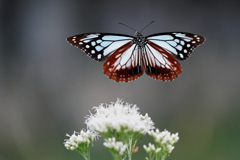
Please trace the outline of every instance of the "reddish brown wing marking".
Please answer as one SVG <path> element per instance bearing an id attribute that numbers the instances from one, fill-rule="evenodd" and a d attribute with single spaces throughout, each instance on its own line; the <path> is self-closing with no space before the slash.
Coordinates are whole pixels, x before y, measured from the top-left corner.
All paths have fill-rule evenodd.
<path id="1" fill-rule="evenodd" d="M 146 74 L 155 79 L 165 81 L 170 81 L 178 77 L 181 72 L 181 66 L 179 62 L 169 53 L 161 47 L 150 41 L 148 41 L 148 43 L 146 46 L 146 53 L 144 59 L 144 66 Z"/>
<path id="2" fill-rule="evenodd" d="M 112 79 L 117 82 L 126 82 L 134 80 L 141 76 L 143 74 L 142 61 L 142 54 L 141 50 L 138 50 L 136 44 L 132 44 L 134 43 L 132 41 L 127 43 L 115 51 L 106 61 L 103 67 L 103 70 L 106 75 L 111 79 Z"/>

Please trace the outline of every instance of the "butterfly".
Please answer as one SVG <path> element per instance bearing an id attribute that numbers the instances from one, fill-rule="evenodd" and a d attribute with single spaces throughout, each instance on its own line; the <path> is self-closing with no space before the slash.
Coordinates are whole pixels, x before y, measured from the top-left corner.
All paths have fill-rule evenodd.
<path id="1" fill-rule="evenodd" d="M 194 49 L 205 41 L 204 37 L 194 34 L 183 32 L 167 32 L 154 34 L 144 37 L 141 33 L 143 29 L 139 32 L 134 29 L 136 31 L 135 36 L 131 36 L 122 34 L 108 33 L 88 33 L 76 35 L 71 37 L 67 38 L 67 40 L 70 44 L 79 48 L 94 60 L 99 61 L 105 61 L 103 68 L 103 72 L 111 79 L 117 82 L 128 82 L 136 79 L 142 75 L 145 70 L 147 75 L 157 80 L 170 81 L 178 77 L 181 72 L 181 64 L 176 60 L 186 60 L 190 56 Z"/>

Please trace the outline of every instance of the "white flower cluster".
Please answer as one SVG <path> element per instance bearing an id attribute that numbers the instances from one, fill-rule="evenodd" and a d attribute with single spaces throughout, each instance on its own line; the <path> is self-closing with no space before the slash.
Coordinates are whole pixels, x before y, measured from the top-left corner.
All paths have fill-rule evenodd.
<path id="1" fill-rule="evenodd" d="M 75 150 L 80 149 L 78 148 L 82 145 L 81 144 L 86 146 L 88 148 L 90 147 L 94 139 L 96 138 L 97 134 L 88 130 L 86 132 L 82 130 L 81 131 L 80 133 L 74 131 L 74 132 L 71 136 L 67 134 L 65 135 L 69 137 L 69 139 L 65 139 L 65 140 L 64 144 L 67 149 L 71 150 Z"/>
<path id="2" fill-rule="evenodd" d="M 149 143 L 149 144 L 148 148 L 146 145 L 143 145 L 143 147 L 147 153 L 151 153 L 152 152 L 157 153 L 161 151 L 161 148 L 156 148 L 154 144 Z"/>
<path id="3" fill-rule="evenodd" d="M 89 129 L 102 133 L 107 133 L 114 130 L 114 131 L 123 133 L 132 132 L 138 133 L 145 134 L 149 131 L 154 128 L 154 124 L 150 117 L 149 118 L 147 114 L 144 116 L 142 115 L 138 112 L 139 108 L 135 105 L 131 106 L 133 105 L 126 103 L 125 105 L 122 100 L 118 99 L 115 103 L 107 104 L 102 104 L 98 107 L 94 107 L 96 113 L 91 115 L 87 118 L 85 122 L 89 128 Z"/>
<path id="4" fill-rule="evenodd" d="M 169 131 L 165 130 L 161 132 L 160 133 L 158 129 L 155 130 L 157 131 L 155 131 L 152 130 L 147 133 L 154 138 L 156 144 L 162 148 L 162 150 L 163 150 L 168 154 L 170 154 L 174 148 L 173 144 L 174 145 L 179 139 L 178 134 L 179 133 L 171 134 Z"/>
<path id="5" fill-rule="evenodd" d="M 106 142 L 103 143 L 103 145 L 114 153 L 118 153 L 119 155 L 123 155 L 123 154 L 127 147 L 127 144 L 123 144 L 123 142 L 118 141 L 117 143 L 115 137 L 112 138 L 108 138 L 106 141 Z"/>

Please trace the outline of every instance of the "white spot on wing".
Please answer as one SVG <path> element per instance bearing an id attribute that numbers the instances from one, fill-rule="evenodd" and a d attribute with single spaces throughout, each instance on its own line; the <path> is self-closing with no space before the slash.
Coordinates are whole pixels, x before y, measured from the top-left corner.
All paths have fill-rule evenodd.
<path id="1" fill-rule="evenodd" d="M 91 38 L 97 38 L 99 36 L 97 35 L 101 35 L 97 33 L 93 34 L 90 34 L 86 37 Z"/>
<path id="2" fill-rule="evenodd" d="M 161 66 L 160 65 L 159 61 L 155 61 L 157 64 L 157 66 Z"/>
<path id="3" fill-rule="evenodd" d="M 120 61 L 120 58 L 118 58 L 116 62 L 115 60 L 114 66 L 118 66 Z"/>
<path id="4" fill-rule="evenodd" d="M 163 41 L 161 41 L 151 40 L 151 41 L 164 48 L 170 51 L 174 54 L 177 55 L 177 51 L 174 49 L 176 48 L 174 48 L 170 45 L 167 43 Z"/>
<path id="5" fill-rule="evenodd" d="M 86 37 L 81 40 L 94 39 L 92 38 L 97 38 L 99 34 L 88 34 L 90 35 L 86 35 Z"/>
<path id="6" fill-rule="evenodd" d="M 160 35 L 158 36 L 154 36 L 148 39 L 153 39 L 166 40 L 173 40 L 173 37 L 169 35 Z"/>
<path id="7" fill-rule="evenodd" d="M 131 61 L 129 60 L 126 65 L 128 67 L 130 67 L 131 63 Z"/>
<path id="8" fill-rule="evenodd" d="M 175 47 L 177 44 L 175 41 L 167 41 L 169 44 Z"/>
<path id="9" fill-rule="evenodd" d="M 182 59 L 184 57 L 182 53 L 179 54 L 179 55 Z"/>
<path id="10" fill-rule="evenodd" d="M 174 41 L 178 43 L 180 42 L 179 39 L 175 39 Z"/>
<path id="11" fill-rule="evenodd" d="M 115 70 L 119 70 L 121 67 L 122 66 L 118 65 L 117 66 Z"/>
<path id="12" fill-rule="evenodd" d="M 96 42 L 92 41 L 94 42 L 91 42 L 91 45 L 94 46 L 96 45 Z"/>
<path id="13" fill-rule="evenodd" d="M 102 40 L 98 40 L 96 41 L 98 44 L 102 42 Z"/>
<path id="14" fill-rule="evenodd" d="M 85 40 L 82 42 L 86 43 L 90 42 L 90 40 Z"/>
<path id="15" fill-rule="evenodd" d="M 159 52 L 149 45 L 148 44 L 149 49 L 153 52 L 147 51 L 149 54 L 147 55 L 152 55 L 153 53 L 153 55 L 161 64 L 165 65 L 165 60 L 163 58 L 162 54 L 159 54 Z M 152 57 L 151 57 L 152 59 L 154 58 Z"/>
<path id="16" fill-rule="evenodd" d="M 114 57 L 117 58 L 122 55 L 120 54 L 119 54 Z"/>
<path id="17" fill-rule="evenodd" d="M 118 40 L 128 40 L 133 38 L 121 36 L 112 36 L 114 35 L 110 36 L 112 35 L 106 35 L 108 36 L 103 36 L 102 39 L 105 40 L 115 41 Z"/>
<path id="18" fill-rule="evenodd" d="M 127 62 L 130 58 L 132 56 L 132 52 L 135 46 L 136 45 L 132 45 L 129 49 L 122 54 L 120 64 L 123 65 L 127 63 Z"/>
<path id="19" fill-rule="evenodd" d="M 191 39 L 183 39 L 187 42 L 191 41 Z"/>
<path id="20" fill-rule="evenodd" d="M 176 48 L 180 51 L 181 51 L 183 47 L 180 45 L 179 44 Z"/>
<path id="21" fill-rule="evenodd" d="M 113 42 L 105 41 L 101 43 L 101 46 L 106 47 Z"/>
<path id="22" fill-rule="evenodd" d="M 185 34 L 179 33 L 178 33 L 174 36 L 179 37 L 186 37 Z"/>
<path id="23" fill-rule="evenodd" d="M 104 47 L 98 46 L 95 47 L 97 51 L 101 51 L 103 48 Z"/>
<path id="24" fill-rule="evenodd" d="M 129 40 L 124 40 L 126 41 L 122 41 L 114 42 L 104 50 L 103 55 L 105 56 L 112 52 L 113 51 L 117 50 L 119 48 L 125 44 L 131 41 Z"/>
<path id="25" fill-rule="evenodd" d="M 100 59 L 101 59 L 102 55 L 100 54 L 98 54 L 97 58 Z"/>

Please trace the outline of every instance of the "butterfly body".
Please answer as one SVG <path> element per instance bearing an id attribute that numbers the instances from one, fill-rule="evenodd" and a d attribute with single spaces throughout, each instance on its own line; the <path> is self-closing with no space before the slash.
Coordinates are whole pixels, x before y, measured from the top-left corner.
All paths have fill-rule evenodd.
<path id="1" fill-rule="evenodd" d="M 189 33 L 181 32 L 172 32 L 160 33 L 151 35 L 144 37 L 140 32 L 136 32 L 136 36 L 132 36 L 120 34 L 108 33 L 89 33 L 73 36 L 66 39 L 71 44 L 81 49 L 89 56 L 93 59 L 97 61 L 102 61 L 106 60 L 103 67 L 103 71 L 109 78 L 114 80 L 118 82 L 126 82 L 131 81 L 136 79 L 142 75 L 144 71 L 149 76 L 153 78 L 158 80 L 167 81 L 175 79 L 181 72 L 181 65 L 176 59 L 180 60 L 184 60 L 188 58 L 196 47 L 204 42 L 205 38 L 201 36 Z"/>
<path id="2" fill-rule="evenodd" d="M 133 43 L 137 45 L 138 47 L 139 45 L 139 49 L 143 49 L 147 43 L 147 40 L 141 33 L 137 32 L 137 36 L 133 38 L 134 43 L 133 41 Z"/>

